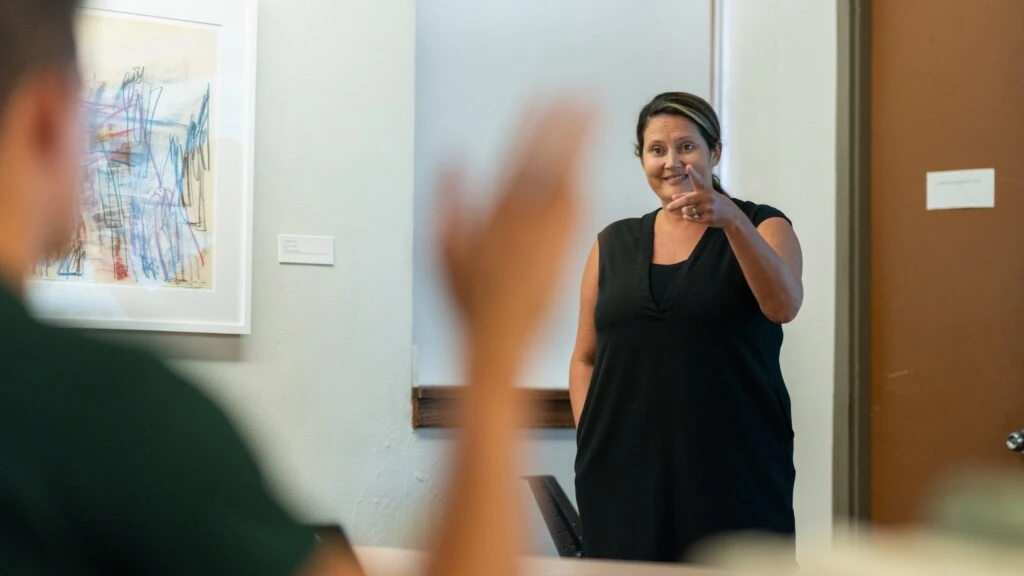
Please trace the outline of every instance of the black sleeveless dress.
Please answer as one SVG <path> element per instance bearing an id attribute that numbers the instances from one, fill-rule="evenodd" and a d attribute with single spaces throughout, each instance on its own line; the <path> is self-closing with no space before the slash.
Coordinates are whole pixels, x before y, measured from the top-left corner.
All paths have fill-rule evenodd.
<path id="1" fill-rule="evenodd" d="M 694 544 L 707 537 L 739 531 L 756 531 L 788 536 L 795 534 L 793 502 L 795 475 L 790 401 L 780 368 L 782 327 L 764 317 L 742 273 L 723 230 L 708 228 L 691 254 L 665 286 L 666 268 L 652 269 L 655 213 L 614 223 L 599 234 L 599 290 L 595 313 L 597 344 L 594 372 L 577 431 L 576 490 L 586 557 L 667 562 L 687 560 Z M 768 218 L 786 217 L 773 207 L 733 199 L 756 226 Z M 664 294 L 652 296 L 652 283 L 660 284 Z"/>

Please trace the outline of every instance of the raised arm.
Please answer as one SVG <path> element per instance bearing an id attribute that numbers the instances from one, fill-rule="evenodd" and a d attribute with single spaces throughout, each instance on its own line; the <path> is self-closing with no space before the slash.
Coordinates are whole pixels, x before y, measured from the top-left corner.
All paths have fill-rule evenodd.
<path id="1" fill-rule="evenodd" d="M 799 242 L 791 225 L 783 218 L 769 218 L 755 228 L 751 221 L 744 217 L 724 229 L 746 280 L 766 317 L 777 323 L 787 323 L 794 320 L 803 302 L 802 269 L 802 254 Z"/>
<path id="2" fill-rule="evenodd" d="M 592 113 L 578 103 L 564 102 L 548 107 L 539 117 L 527 122 L 514 150 L 518 151 L 509 174 L 498 183 L 500 192 L 495 210 L 483 222 L 464 213 L 460 177 L 451 173 L 442 180 L 443 203 L 440 242 L 449 288 L 466 330 L 468 349 L 465 373 L 468 380 L 464 405 L 463 426 L 455 459 L 455 467 L 441 523 L 432 532 L 437 539 L 427 569 L 428 576 L 512 576 L 515 572 L 525 533 L 518 488 L 520 465 L 516 440 L 518 428 L 528 416 L 515 387 L 533 338 L 553 297 L 578 216 L 577 174 Z M 336 547 L 328 547 L 316 560 L 307 576 L 360 574 Z"/>
<path id="3" fill-rule="evenodd" d="M 677 195 L 665 210 L 680 210 L 684 218 L 724 230 L 747 282 L 766 318 L 781 324 L 793 321 L 802 305 L 803 297 L 801 247 L 792 226 L 783 218 L 769 218 L 756 227 L 730 198 L 706 185 L 691 167 L 687 166 L 686 170 L 694 186 L 694 192 Z"/>
<path id="4" fill-rule="evenodd" d="M 429 576 L 510 576 L 516 573 L 516 556 L 522 553 L 525 529 L 518 489 L 520 464 L 516 440 L 518 426 L 527 418 L 515 387 L 533 339 L 551 301 L 566 258 L 578 215 L 577 175 L 591 114 L 578 104 L 566 103 L 550 107 L 526 132 L 516 148 L 521 155 L 502 187 L 496 210 L 481 228 L 464 217 L 456 200 L 449 203 L 443 245 L 450 287 L 468 330 L 468 381 L 465 420 L 448 502 L 428 572 Z M 450 180 L 448 198 L 458 198 L 459 187 Z"/>

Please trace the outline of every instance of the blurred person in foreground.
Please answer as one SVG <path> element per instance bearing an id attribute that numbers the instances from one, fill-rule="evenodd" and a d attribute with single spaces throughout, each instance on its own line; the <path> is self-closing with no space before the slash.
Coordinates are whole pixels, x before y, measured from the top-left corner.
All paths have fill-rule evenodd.
<path id="1" fill-rule="evenodd" d="M 75 0 L 0 0 L 0 563 L 7 574 L 95 574 L 342 575 L 362 573 L 357 563 L 339 542 L 315 543 L 314 534 L 291 518 L 268 493 L 258 467 L 225 416 L 198 391 L 148 355 L 36 323 L 23 306 L 27 279 L 38 263 L 67 244 L 75 225 L 82 147 L 73 23 L 77 6 Z M 469 335 L 464 429 L 444 519 L 428 566 L 428 574 L 512 575 L 524 530 L 518 502 L 515 432 L 524 415 L 513 386 L 560 272 L 577 213 L 576 175 L 590 113 L 567 102 L 544 109 L 523 132 L 505 178 L 496 180 L 499 201 L 488 219 L 472 219 L 459 209 L 459 177 L 450 175 L 442 183 L 447 203 L 439 241 L 451 290 Z"/>

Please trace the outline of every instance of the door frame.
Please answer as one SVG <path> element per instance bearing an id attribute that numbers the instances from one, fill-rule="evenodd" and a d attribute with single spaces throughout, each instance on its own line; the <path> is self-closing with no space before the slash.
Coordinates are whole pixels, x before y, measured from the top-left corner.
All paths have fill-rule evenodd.
<path id="1" fill-rule="evenodd" d="M 871 0 L 837 0 L 838 20 L 837 135 L 837 198 L 835 363 L 834 372 L 833 514 L 835 520 L 870 521 L 870 441 L 871 437 L 870 304 L 870 175 L 871 33 Z"/>

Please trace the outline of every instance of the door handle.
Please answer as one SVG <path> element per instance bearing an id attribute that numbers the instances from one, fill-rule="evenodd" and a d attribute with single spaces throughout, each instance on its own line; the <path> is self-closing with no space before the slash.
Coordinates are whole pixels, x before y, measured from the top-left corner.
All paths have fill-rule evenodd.
<path id="1" fill-rule="evenodd" d="M 1024 453 L 1024 430 L 1021 430 L 1011 433 L 1008 437 L 1006 441 L 1007 448 L 1013 452 Z"/>

